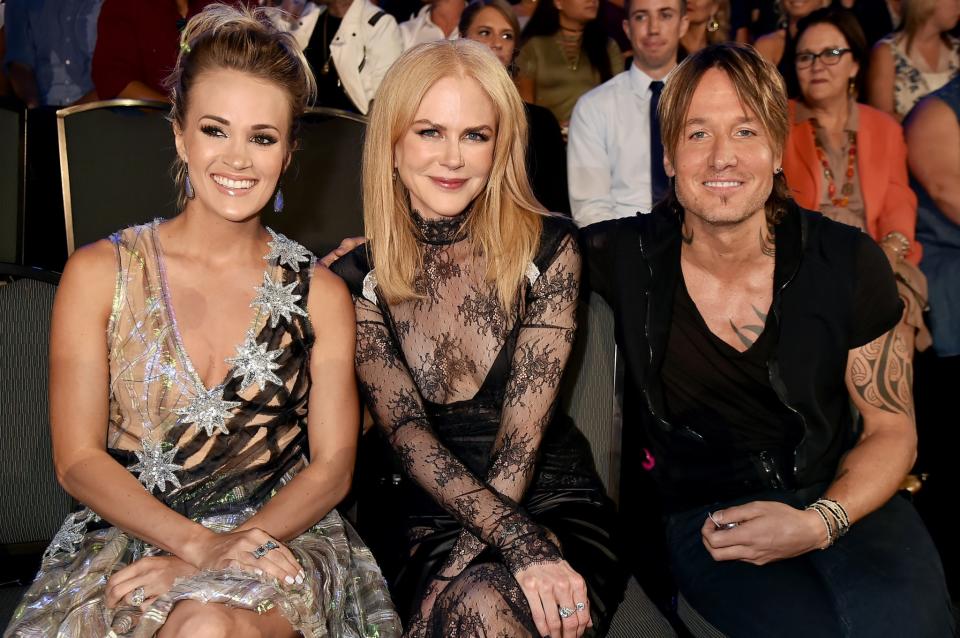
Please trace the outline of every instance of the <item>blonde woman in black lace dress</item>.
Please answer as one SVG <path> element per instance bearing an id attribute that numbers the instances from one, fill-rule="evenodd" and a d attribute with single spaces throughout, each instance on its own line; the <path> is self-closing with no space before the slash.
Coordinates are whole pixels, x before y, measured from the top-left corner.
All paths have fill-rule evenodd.
<path id="1" fill-rule="evenodd" d="M 401 470 L 383 486 L 383 495 L 402 515 L 393 522 L 376 510 L 378 526 L 403 533 L 402 570 L 391 579 L 394 598 L 410 636 L 552 636 L 566 638 L 604 631 L 624 585 L 613 548 L 613 510 L 593 467 L 588 443 L 569 420 L 554 415 L 560 380 L 575 337 L 581 259 L 571 225 L 546 213 L 532 196 L 525 171 L 526 124 L 522 102 L 503 66 L 484 45 L 466 40 L 421 45 L 402 56 L 387 75 L 372 109 L 365 149 L 363 182 L 367 244 L 335 262 L 334 270 L 347 280 L 354 297 L 358 324 L 356 363 L 364 397 Z"/>
<path id="2" fill-rule="evenodd" d="M 401 629 L 383 579 L 368 549 L 333 509 L 350 488 L 359 419 L 353 364 L 355 324 L 349 291 L 300 245 L 263 227 L 259 212 L 271 199 L 281 209 L 278 182 L 293 149 L 293 125 L 313 91 L 313 77 L 294 40 L 270 28 L 262 15 L 214 4 L 186 24 L 171 93 L 183 212 L 171 219 L 133 227 L 77 251 L 66 267 L 55 303 L 50 357 L 52 434 L 56 470 L 63 487 L 84 506 L 66 519 L 44 556 L 39 574 L 21 603 L 5 636 L 83 637 L 126 636 L 398 637 Z"/>

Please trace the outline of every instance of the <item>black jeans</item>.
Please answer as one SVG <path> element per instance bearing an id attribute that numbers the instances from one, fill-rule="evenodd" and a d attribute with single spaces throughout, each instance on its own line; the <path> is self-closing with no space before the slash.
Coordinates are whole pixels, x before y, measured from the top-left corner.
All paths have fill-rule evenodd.
<path id="1" fill-rule="evenodd" d="M 707 620 L 729 637 L 875 637 L 948 638 L 955 635 L 955 623 L 939 555 L 913 505 L 898 494 L 880 509 L 853 525 L 848 533 L 828 549 L 757 567 L 741 561 L 714 561 L 702 543 L 700 530 L 709 511 L 757 500 L 778 501 L 802 508 L 820 496 L 823 486 L 792 491 L 770 491 L 737 500 L 668 516 L 667 533 L 673 569 L 682 595 Z"/>

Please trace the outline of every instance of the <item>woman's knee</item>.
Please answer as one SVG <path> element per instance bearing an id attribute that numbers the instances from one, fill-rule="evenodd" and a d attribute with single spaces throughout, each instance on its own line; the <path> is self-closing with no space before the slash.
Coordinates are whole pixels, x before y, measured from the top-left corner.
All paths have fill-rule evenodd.
<path id="1" fill-rule="evenodd" d="M 236 619 L 229 609 L 219 604 L 208 604 L 187 600 L 176 604 L 170 613 L 167 620 L 159 634 L 159 638 L 186 638 L 200 636 L 212 638 L 237 638 L 250 635 L 244 628 L 239 626 Z"/>

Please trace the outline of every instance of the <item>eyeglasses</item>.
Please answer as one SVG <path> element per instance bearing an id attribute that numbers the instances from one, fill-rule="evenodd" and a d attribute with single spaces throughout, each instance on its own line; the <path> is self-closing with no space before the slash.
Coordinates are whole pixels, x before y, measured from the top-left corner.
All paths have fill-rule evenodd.
<path id="1" fill-rule="evenodd" d="M 833 48 L 831 49 L 825 49 L 819 53 L 805 52 L 797 53 L 795 57 L 796 68 L 800 69 L 810 67 L 819 58 L 824 65 L 834 65 L 838 64 L 842 56 L 846 53 L 850 53 L 852 49 L 846 48 Z"/>

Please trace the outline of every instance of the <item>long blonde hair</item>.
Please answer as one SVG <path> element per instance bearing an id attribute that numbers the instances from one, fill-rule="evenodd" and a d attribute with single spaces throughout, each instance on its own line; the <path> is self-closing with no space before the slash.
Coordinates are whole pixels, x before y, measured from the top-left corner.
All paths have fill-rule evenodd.
<path id="1" fill-rule="evenodd" d="M 422 264 L 422 254 L 417 242 L 409 204 L 409 193 L 400 179 L 394 179 L 394 148 L 412 124 L 423 97 L 436 82 L 445 77 L 467 77 L 475 79 L 493 103 L 497 116 L 497 130 L 492 168 L 487 183 L 472 204 L 464 230 L 476 253 L 485 256 L 487 263 L 485 279 L 495 285 L 502 306 L 507 310 L 511 306 L 537 248 L 545 209 L 536 200 L 528 181 L 525 162 L 527 124 L 523 104 L 512 81 L 503 66 L 485 45 L 466 39 L 423 44 L 404 53 L 391 67 L 380 86 L 370 112 L 363 155 L 363 198 L 365 231 L 379 287 L 388 302 L 394 303 L 419 297 L 412 283 Z"/>

